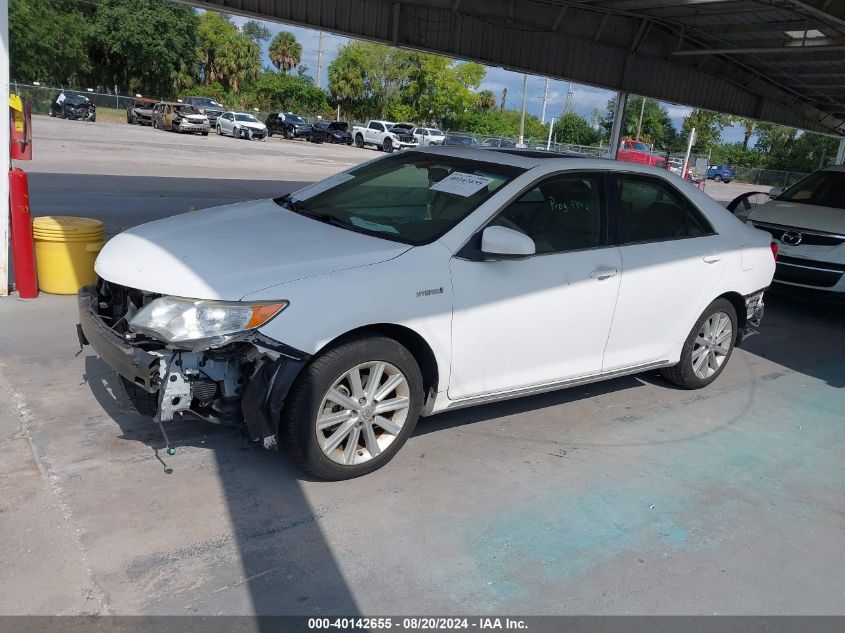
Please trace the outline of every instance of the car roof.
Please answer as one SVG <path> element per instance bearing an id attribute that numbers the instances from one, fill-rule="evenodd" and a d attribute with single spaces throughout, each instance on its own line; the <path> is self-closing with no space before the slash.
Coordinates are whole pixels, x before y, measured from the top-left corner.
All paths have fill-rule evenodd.
<path id="1" fill-rule="evenodd" d="M 504 148 L 486 148 L 461 145 L 463 146 L 440 146 L 406 150 L 423 153 L 433 153 L 486 162 L 492 161 L 525 169 L 551 165 L 560 169 L 578 169 L 612 171 L 622 171 L 666 175 L 668 170 L 640 164 L 612 160 L 605 158 L 588 156 L 572 153 Z"/>

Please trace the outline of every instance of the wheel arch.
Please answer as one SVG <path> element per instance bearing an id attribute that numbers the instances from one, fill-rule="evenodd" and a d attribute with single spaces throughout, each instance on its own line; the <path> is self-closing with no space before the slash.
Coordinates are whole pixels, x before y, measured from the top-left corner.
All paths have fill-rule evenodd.
<path id="1" fill-rule="evenodd" d="M 746 325 L 747 317 L 745 299 L 740 293 L 733 291 L 728 291 L 715 299 L 725 299 L 731 303 L 736 311 L 737 319 L 737 331 L 736 345 L 739 346 L 742 340 Z"/>
<path id="2" fill-rule="evenodd" d="M 412 355 L 416 361 L 422 374 L 425 399 L 424 406 L 437 393 L 440 377 L 440 372 L 435 354 L 428 342 L 417 332 L 409 327 L 392 323 L 376 323 L 362 326 L 348 331 L 336 337 L 328 342 L 313 355 L 318 356 L 324 351 L 336 345 L 340 342 L 364 334 L 379 334 L 395 340 L 406 348 Z"/>

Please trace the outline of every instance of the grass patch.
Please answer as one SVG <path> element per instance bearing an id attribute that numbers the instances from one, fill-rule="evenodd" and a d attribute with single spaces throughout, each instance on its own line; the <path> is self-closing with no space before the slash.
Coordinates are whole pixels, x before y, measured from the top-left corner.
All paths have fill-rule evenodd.
<path id="1" fill-rule="evenodd" d="M 97 114 L 97 121 L 116 123 L 126 123 L 126 118 L 127 114 L 125 109 L 121 109 L 102 107 L 98 106 L 96 110 Z"/>

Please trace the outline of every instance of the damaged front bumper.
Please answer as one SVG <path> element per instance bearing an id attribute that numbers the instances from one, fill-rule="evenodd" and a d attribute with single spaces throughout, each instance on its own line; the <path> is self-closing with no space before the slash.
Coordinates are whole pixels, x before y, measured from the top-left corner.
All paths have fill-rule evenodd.
<path id="1" fill-rule="evenodd" d="M 275 447 L 282 407 L 291 384 L 309 359 L 307 354 L 255 332 L 237 342 L 219 348 L 193 351 L 168 347 L 162 342 L 149 340 L 139 341 L 133 333 L 115 331 L 100 314 L 101 296 L 96 286 L 86 286 L 78 292 L 79 322 L 77 329 L 80 345 L 89 345 L 123 380 L 156 398 L 154 418 L 157 423 L 170 421 L 176 418 L 193 418 L 215 423 L 244 425 L 251 439 L 269 448 Z M 126 391 L 131 398 L 136 388 Z"/>

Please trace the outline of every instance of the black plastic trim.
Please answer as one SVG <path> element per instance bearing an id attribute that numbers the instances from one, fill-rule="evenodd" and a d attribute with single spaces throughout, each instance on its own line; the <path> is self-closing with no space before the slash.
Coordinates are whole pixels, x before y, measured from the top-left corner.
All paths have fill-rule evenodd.
<path id="1" fill-rule="evenodd" d="M 149 393 L 155 393 L 158 389 L 157 381 L 159 357 L 130 345 L 103 323 L 96 313 L 97 291 L 95 286 L 91 285 L 80 289 L 78 293 L 79 323 L 77 327 L 77 335 L 81 333 L 80 344 L 88 343 L 102 359 L 121 376 Z"/>

